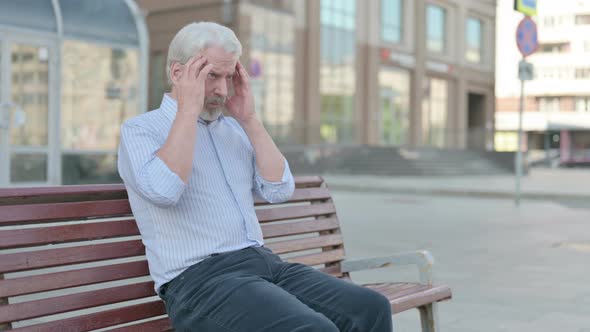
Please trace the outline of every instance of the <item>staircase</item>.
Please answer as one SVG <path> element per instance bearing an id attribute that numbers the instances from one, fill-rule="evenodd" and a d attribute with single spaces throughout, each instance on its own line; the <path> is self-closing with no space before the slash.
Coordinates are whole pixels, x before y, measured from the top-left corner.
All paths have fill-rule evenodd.
<path id="1" fill-rule="evenodd" d="M 289 162 L 294 174 L 340 174 L 398 176 L 450 176 L 504 174 L 512 172 L 513 158 L 512 153 L 465 150 L 455 150 L 424 148 L 408 149 L 393 147 L 321 145 L 323 146 L 289 147 L 281 149 Z"/>

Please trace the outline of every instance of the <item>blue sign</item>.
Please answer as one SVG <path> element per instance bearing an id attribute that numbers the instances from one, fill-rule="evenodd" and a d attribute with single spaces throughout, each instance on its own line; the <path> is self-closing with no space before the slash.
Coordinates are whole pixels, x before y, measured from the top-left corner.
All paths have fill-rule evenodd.
<path id="1" fill-rule="evenodd" d="M 537 26 L 535 22 L 531 18 L 527 16 L 522 19 L 518 26 L 516 34 L 517 44 L 519 50 L 524 57 L 528 56 L 532 54 L 538 49 L 538 45 Z"/>

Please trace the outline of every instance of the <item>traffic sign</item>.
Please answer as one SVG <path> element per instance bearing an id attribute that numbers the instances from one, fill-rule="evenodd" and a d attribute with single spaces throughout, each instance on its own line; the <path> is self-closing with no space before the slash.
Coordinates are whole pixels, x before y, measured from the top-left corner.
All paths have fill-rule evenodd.
<path id="1" fill-rule="evenodd" d="M 526 60 L 521 60 L 519 63 L 519 79 L 524 81 L 527 80 L 533 80 L 534 74 L 533 70 L 533 66 L 532 64 L 525 61 Z"/>
<path id="2" fill-rule="evenodd" d="M 528 16 L 535 16 L 537 13 L 537 0 L 515 0 L 514 3 L 514 9 Z"/>
<path id="3" fill-rule="evenodd" d="M 532 54 L 536 51 L 538 47 L 537 30 L 537 25 L 529 16 L 525 16 L 518 25 L 516 35 L 517 45 L 519 50 L 524 57 L 528 56 Z"/>

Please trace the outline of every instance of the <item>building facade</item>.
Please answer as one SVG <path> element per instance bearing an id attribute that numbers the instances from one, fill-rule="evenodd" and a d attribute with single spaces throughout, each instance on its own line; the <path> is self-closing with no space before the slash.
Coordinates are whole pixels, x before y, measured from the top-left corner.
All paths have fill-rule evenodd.
<path id="1" fill-rule="evenodd" d="M 281 145 L 323 144 L 382 145 L 416 147 L 493 149 L 495 97 L 495 4 L 484 0 L 330 0 L 308 1 L 284 0 L 171 0 L 166 2 L 155 0 L 138 0 L 138 4 L 146 14 L 151 45 L 150 64 L 150 108 L 157 108 L 163 93 L 169 90 L 165 75 L 165 65 L 168 45 L 175 33 L 184 25 L 194 21 L 215 21 L 233 29 L 244 46 L 242 62 L 250 72 L 257 110 L 272 136 Z"/>
<path id="2" fill-rule="evenodd" d="M 579 0 L 563 0 L 561 1 L 539 1 L 538 14 L 535 18 L 538 28 L 539 48 L 536 53 L 526 59 L 534 65 L 534 80 L 525 83 L 525 101 L 523 119 L 523 128 L 526 133 L 524 141 L 524 148 L 537 155 L 560 155 L 561 162 L 566 163 L 580 161 L 590 162 L 590 2 Z M 518 125 L 518 113 L 520 90 L 520 84 L 517 78 L 517 63 L 521 57 L 516 48 L 514 37 L 514 32 L 522 14 L 515 13 L 511 7 L 511 1 L 504 0 L 499 3 L 498 46 L 503 51 L 498 53 L 497 76 L 497 103 L 496 124 L 497 130 L 496 145 L 499 150 L 516 150 L 516 132 Z"/>

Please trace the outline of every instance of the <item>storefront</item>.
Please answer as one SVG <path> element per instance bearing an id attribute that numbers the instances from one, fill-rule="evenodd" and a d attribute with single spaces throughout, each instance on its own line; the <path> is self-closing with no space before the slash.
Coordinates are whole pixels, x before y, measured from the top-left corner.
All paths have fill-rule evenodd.
<path id="1" fill-rule="evenodd" d="M 145 22 L 136 4 L 131 0 L 82 1 L 72 0 L 25 0 L 0 3 L 0 187 L 119 182 L 116 172 L 116 153 L 121 122 L 146 110 L 148 38 Z"/>

